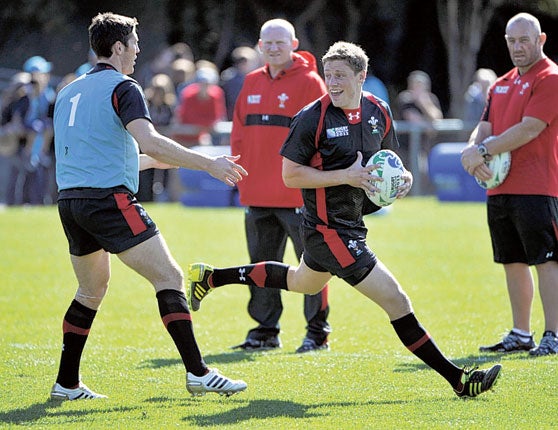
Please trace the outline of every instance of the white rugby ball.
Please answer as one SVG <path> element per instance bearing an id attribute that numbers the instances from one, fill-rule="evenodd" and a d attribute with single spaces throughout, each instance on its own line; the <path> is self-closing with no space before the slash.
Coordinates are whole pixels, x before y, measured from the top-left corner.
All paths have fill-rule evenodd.
<path id="1" fill-rule="evenodd" d="M 483 188 L 487 189 L 491 189 L 496 187 L 503 183 L 507 176 L 509 172 L 511 165 L 511 152 L 505 152 L 492 156 L 491 161 L 486 161 L 485 163 L 493 173 L 492 178 L 486 181 L 483 181 L 475 177 L 477 183 Z"/>
<path id="2" fill-rule="evenodd" d="M 367 197 L 376 205 L 382 207 L 391 205 L 396 199 L 398 188 L 403 182 L 402 176 L 405 171 L 402 161 L 396 153 L 390 150 L 383 149 L 377 152 L 369 159 L 366 165 L 378 164 L 380 166 L 370 174 L 381 177 L 384 181 L 374 181 L 374 185 L 381 190 L 373 194 L 366 191 Z"/>

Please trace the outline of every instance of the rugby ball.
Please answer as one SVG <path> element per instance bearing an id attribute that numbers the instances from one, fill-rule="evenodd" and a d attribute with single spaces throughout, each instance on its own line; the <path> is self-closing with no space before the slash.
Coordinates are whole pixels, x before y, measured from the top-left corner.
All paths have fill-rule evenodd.
<path id="1" fill-rule="evenodd" d="M 507 176 L 509 172 L 511 165 L 511 152 L 505 152 L 492 156 L 492 160 L 484 162 L 493 173 L 492 178 L 486 181 L 483 181 L 475 177 L 476 182 L 483 188 L 487 189 L 491 189 L 496 187 L 503 183 Z"/>
<path id="2" fill-rule="evenodd" d="M 390 150 L 384 150 L 377 151 L 368 161 L 366 167 L 375 164 L 380 165 L 377 169 L 371 172 L 371 175 L 382 177 L 383 181 L 373 181 L 374 184 L 380 191 L 373 194 L 365 191 L 368 198 L 376 205 L 382 207 L 391 205 L 395 201 L 399 187 L 403 182 L 402 176 L 405 171 L 402 161 L 396 153 Z"/>

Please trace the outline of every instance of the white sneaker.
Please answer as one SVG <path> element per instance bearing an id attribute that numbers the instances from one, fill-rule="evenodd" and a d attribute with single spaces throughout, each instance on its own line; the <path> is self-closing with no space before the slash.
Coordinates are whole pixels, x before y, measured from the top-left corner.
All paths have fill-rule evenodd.
<path id="1" fill-rule="evenodd" d="M 202 396 L 209 392 L 214 392 L 228 397 L 247 388 L 247 384 L 241 380 L 233 380 L 221 375 L 217 369 L 209 369 L 209 373 L 200 377 L 196 376 L 189 372 L 187 374 L 187 378 L 186 389 L 194 396 Z"/>
<path id="2" fill-rule="evenodd" d="M 107 398 L 107 396 L 100 394 L 96 393 L 91 390 L 84 384 L 80 381 L 78 388 L 72 389 L 64 388 L 59 383 L 55 383 L 51 391 L 50 396 L 52 400 L 81 400 L 86 399 Z"/>

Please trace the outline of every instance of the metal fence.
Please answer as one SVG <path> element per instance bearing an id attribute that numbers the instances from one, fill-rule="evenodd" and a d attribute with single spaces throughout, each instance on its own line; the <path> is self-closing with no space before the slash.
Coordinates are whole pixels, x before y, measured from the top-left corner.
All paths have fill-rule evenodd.
<path id="1" fill-rule="evenodd" d="M 434 193 L 433 185 L 428 174 L 428 156 L 433 146 L 440 142 L 455 141 L 466 141 L 477 123 L 465 122 L 459 119 L 443 119 L 434 121 L 430 124 L 418 124 L 405 121 L 395 121 L 395 128 L 402 144 L 402 150 L 405 154 L 404 159 L 407 168 L 412 172 L 414 179 L 411 195 L 422 195 Z M 232 122 L 225 121 L 217 124 L 213 133 L 213 140 L 226 147 L 223 152 L 231 151 L 228 147 L 230 134 L 232 129 Z M 163 134 L 170 137 L 174 134 L 196 134 L 198 128 L 186 125 L 175 125 L 158 129 Z"/>

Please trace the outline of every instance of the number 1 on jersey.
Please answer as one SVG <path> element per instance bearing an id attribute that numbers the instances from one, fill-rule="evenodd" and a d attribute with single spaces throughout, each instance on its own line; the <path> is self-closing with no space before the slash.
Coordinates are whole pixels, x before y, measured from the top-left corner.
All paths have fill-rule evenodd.
<path id="1" fill-rule="evenodd" d="M 68 125 L 70 127 L 74 126 L 75 118 L 75 116 L 79 100 L 81 96 L 81 93 L 79 93 L 70 99 L 71 104 L 72 104 Z"/>

